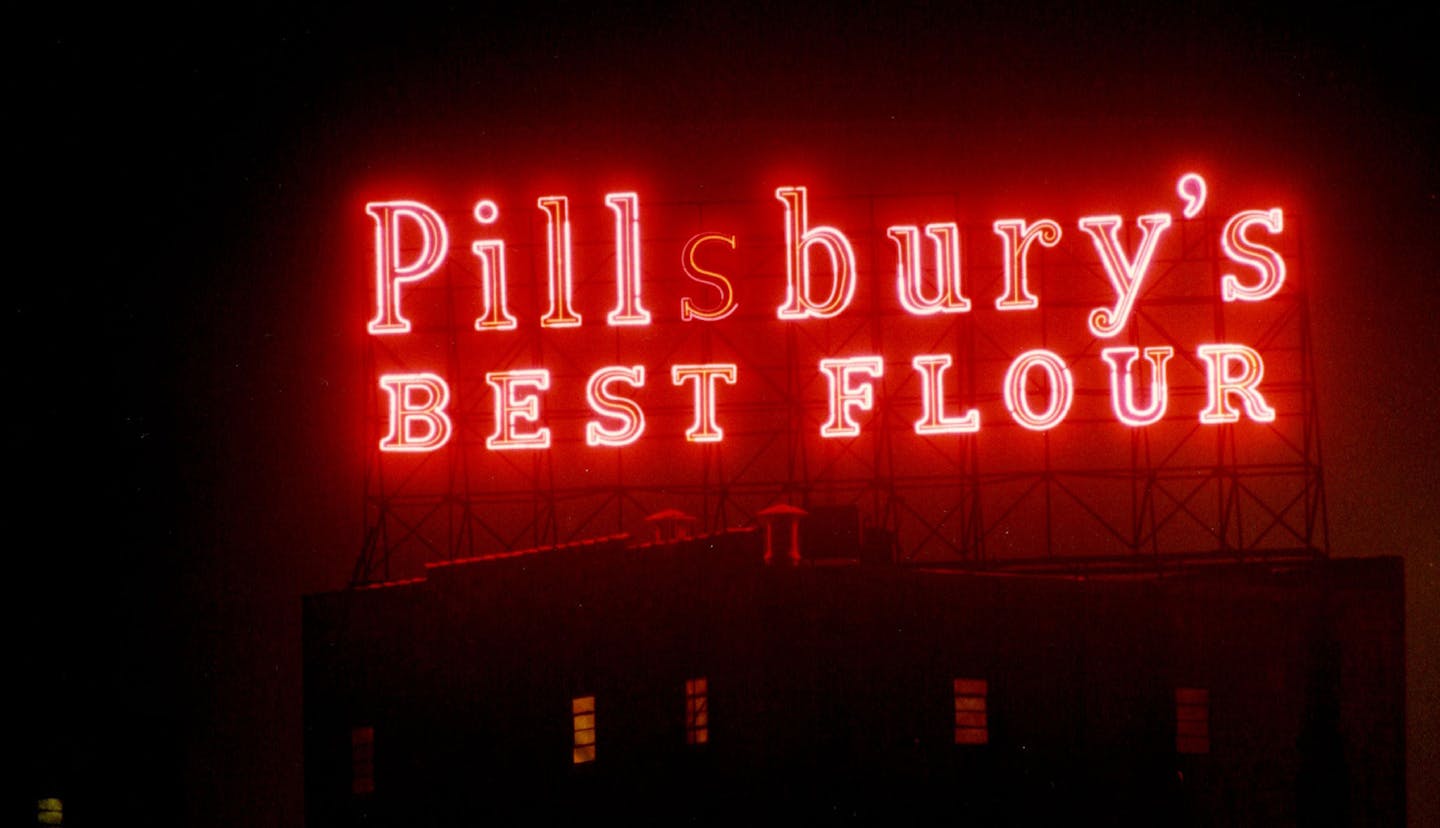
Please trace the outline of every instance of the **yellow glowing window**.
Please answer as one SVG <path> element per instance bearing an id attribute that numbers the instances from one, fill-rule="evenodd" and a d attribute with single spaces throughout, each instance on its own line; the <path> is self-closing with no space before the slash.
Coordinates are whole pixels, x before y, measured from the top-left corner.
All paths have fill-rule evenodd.
<path id="1" fill-rule="evenodd" d="M 596 733 L 595 696 L 582 696 L 572 699 L 573 740 L 572 763 L 579 764 L 594 762 L 596 754 Z"/>
<path id="2" fill-rule="evenodd" d="M 358 726 L 353 728 L 351 733 L 352 761 L 352 792 L 357 795 L 374 793 L 374 728 L 370 726 Z"/>
<path id="3" fill-rule="evenodd" d="M 45 798 L 37 801 L 37 823 L 43 825 L 63 825 L 63 802 L 57 798 Z"/>
<path id="4" fill-rule="evenodd" d="M 1195 688 L 1177 688 L 1175 692 L 1176 710 L 1176 749 L 1179 754 L 1208 754 L 1210 749 L 1209 720 L 1209 699 L 1208 690 Z"/>
<path id="5" fill-rule="evenodd" d="M 685 681 L 685 711 L 686 743 L 693 745 L 706 744 L 708 740 L 708 711 L 707 678 L 701 677 Z"/>
<path id="6" fill-rule="evenodd" d="M 988 745 L 987 699 L 988 687 L 986 680 L 957 678 L 953 681 L 954 695 L 954 740 L 956 744 L 971 745 Z"/>

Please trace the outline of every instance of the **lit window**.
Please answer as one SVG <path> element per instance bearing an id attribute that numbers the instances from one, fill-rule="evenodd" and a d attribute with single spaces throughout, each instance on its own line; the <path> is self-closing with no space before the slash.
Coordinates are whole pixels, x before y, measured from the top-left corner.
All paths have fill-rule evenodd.
<path id="1" fill-rule="evenodd" d="M 1176 749 L 1179 754 L 1208 754 L 1210 749 L 1209 722 L 1209 699 L 1208 690 L 1192 688 L 1177 688 L 1175 692 L 1176 710 Z"/>
<path id="2" fill-rule="evenodd" d="M 595 696 L 582 696 L 572 699 L 573 738 L 572 760 L 573 764 L 583 764 L 595 761 L 596 739 Z"/>
<path id="3" fill-rule="evenodd" d="M 371 794 L 374 790 L 374 728 L 370 726 L 358 726 L 351 729 L 352 759 L 352 792 L 356 795 Z"/>
<path id="4" fill-rule="evenodd" d="M 37 801 L 37 823 L 43 825 L 50 825 L 54 826 L 63 825 L 63 802 L 57 798 L 45 798 Z"/>
<path id="5" fill-rule="evenodd" d="M 956 744 L 973 745 L 988 745 L 987 701 L 987 684 L 986 680 L 955 678 L 954 683 L 954 738 Z"/>
<path id="6" fill-rule="evenodd" d="M 708 740 L 708 711 L 707 678 L 701 677 L 685 681 L 685 709 L 686 743 L 693 745 L 706 744 Z"/>

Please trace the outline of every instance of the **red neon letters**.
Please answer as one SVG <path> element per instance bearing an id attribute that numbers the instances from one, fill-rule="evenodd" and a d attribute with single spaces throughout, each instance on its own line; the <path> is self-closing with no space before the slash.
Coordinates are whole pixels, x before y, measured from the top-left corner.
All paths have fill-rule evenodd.
<path id="1" fill-rule="evenodd" d="M 1149 402 L 1143 409 L 1135 404 L 1135 384 L 1133 365 L 1139 357 L 1139 350 L 1133 347 L 1115 347 L 1103 349 L 1101 356 L 1110 366 L 1110 376 L 1112 407 L 1117 419 L 1124 424 L 1136 427 L 1149 425 L 1163 418 L 1168 404 L 1168 388 L 1165 370 L 1166 363 L 1173 355 L 1173 348 L 1166 346 L 1145 348 L 1144 355 L 1152 363 L 1152 378 Z"/>
<path id="2" fill-rule="evenodd" d="M 689 278 L 712 287 L 720 292 L 720 302 L 712 308 L 704 309 L 697 306 L 689 296 L 682 297 L 680 316 L 683 321 L 698 319 L 709 321 L 719 321 L 729 316 L 739 306 L 734 298 L 734 287 L 725 276 L 701 267 L 696 261 L 695 256 L 700 245 L 710 242 L 718 242 L 728 245 L 731 250 L 736 249 L 736 236 L 716 233 L 702 233 L 694 236 L 686 242 L 681 257 L 682 267 Z"/>
<path id="3" fill-rule="evenodd" d="M 388 452 L 426 452 L 438 449 L 448 442 L 452 432 L 452 423 L 445 410 L 449 402 L 449 387 L 442 378 L 432 373 L 382 375 L 379 383 L 389 396 L 389 412 L 390 432 L 380 443 L 380 450 Z"/>
<path id="4" fill-rule="evenodd" d="M 1207 424 L 1236 423 L 1240 418 L 1240 412 L 1231 406 L 1229 401 L 1232 396 L 1238 397 L 1246 415 L 1256 422 L 1266 423 L 1275 421 L 1276 411 L 1268 405 L 1258 389 L 1264 373 L 1263 360 L 1257 352 L 1247 346 L 1234 344 L 1201 345 L 1196 352 L 1207 361 L 1208 389 L 1208 405 L 1200 415 L 1201 422 Z"/>
<path id="5" fill-rule="evenodd" d="M 1266 366 L 1259 351 L 1235 342 L 1199 344 L 1198 363 L 1174 360 L 1176 345 L 1140 345 L 1157 331 L 1149 323 L 1130 325 L 1155 263 L 1176 254 L 1163 252 L 1172 215 L 1156 211 L 1134 218 L 1137 235 L 1120 215 L 1092 215 L 1077 220 L 1092 249 L 1084 252 L 1104 271 L 1114 300 L 1085 314 L 1085 329 L 1096 338 L 1111 339 L 1128 329 L 1133 345 L 1056 352 L 1052 347 L 1024 350 L 1008 364 L 999 393 L 1013 423 L 1029 431 L 1049 431 L 1065 421 L 1076 403 L 1078 375 L 1083 396 L 1108 378 L 1110 408 L 1117 424 L 1140 429 L 1165 420 L 1170 407 L 1170 369 L 1202 374 L 1208 397 L 1198 420 L 1205 425 L 1273 422 L 1278 416 L 1262 389 Z M 651 325 L 654 317 L 643 301 L 647 263 L 654 278 L 692 280 L 709 295 L 678 297 L 679 321 L 717 323 L 733 316 L 739 307 L 737 282 L 710 267 L 737 262 L 738 236 L 712 230 L 692 234 L 679 248 L 678 267 L 644 257 L 640 197 L 636 192 L 612 192 L 602 198 L 613 217 L 614 301 L 605 323 L 614 328 Z M 775 273 L 774 291 L 783 265 L 786 294 L 775 315 L 788 326 L 839 317 L 853 304 L 861 275 L 849 236 L 835 225 L 810 225 L 806 186 L 781 186 L 774 190 L 771 250 L 780 247 L 768 272 L 745 261 L 745 273 Z M 374 255 L 372 336 L 409 334 L 415 326 L 402 310 L 405 288 L 445 268 L 451 234 L 442 213 L 418 200 L 369 201 L 364 210 L 373 222 Z M 964 285 L 960 226 L 952 220 L 921 224 L 895 223 L 884 230 L 896 254 L 892 297 L 884 276 L 874 300 L 915 317 L 973 313 Z M 431 453 L 448 445 L 457 432 L 451 386 L 436 373 L 396 371 L 378 377 L 388 403 L 387 432 L 378 445 L 383 452 Z M 1259 303 L 1280 294 L 1287 278 L 1286 261 L 1275 245 L 1286 227 L 1279 207 L 1236 211 L 1223 225 L 1218 244 L 1226 259 L 1252 274 L 1222 273 L 1216 287 L 1223 302 Z M 580 432 L 559 437 L 599 448 L 633 446 L 645 433 L 647 396 L 686 391 L 646 388 L 646 365 L 590 365 Z M 538 367 L 521 370 L 490 370 L 483 375 L 493 394 L 493 427 L 484 445 L 494 451 L 550 449 L 551 427 L 543 412 L 551 371 Z M 897 392 L 915 376 L 886 380 L 884 355 L 821 356 L 817 372 L 825 378 L 827 416 L 819 430 L 821 438 L 855 439 L 866 431 L 861 412 L 875 412 L 890 381 Z M 525 325 L 510 309 L 506 241 L 495 232 L 501 213 L 494 200 L 479 199 L 472 214 L 480 228 L 466 262 L 479 285 L 473 328 L 496 342 Z M 537 320 L 541 329 L 583 327 L 575 302 L 575 267 L 569 198 L 550 194 L 535 200 L 544 217 L 544 272 L 518 286 L 544 293 L 549 308 Z M 919 381 L 919 399 L 904 396 L 915 434 L 930 438 L 965 438 L 981 431 L 981 410 L 947 401 L 946 385 L 957 381 L 956 360 L 949 352 L 910 356 Z M 1028 268 L 1035 244 L 1054 249 L 1062 240 L 1061 224 L 1051 219 L 1007 218 L 991 223 L 999 246 L 997 310 L 1012 312 L 1038 309 L 1042 299 L 1031 287 Z M 735 387 L 740 376 L 736 362 L 688 362 L 684 358 L 669 367 L 672 388 L 689 389 L 695 417 L 683 436 L 692 443 L 720 443 L 726 438 L 717 414 L 718 382 Z M 1209 194 L 1204 177 L 1188 172 L 1175 185 L 1185 220 L 1199 217 Z M 596 284 L 594 274 L 604 262 L 582 245 L 582 284 Z M 412 299 L 417 317 L 433 305 Z M 977 378 L 960 375 L 959 382 L 973 389 Z M 1182 225 L 1188 232 L 1209 222 Z M 432 318 L 421 329 L 435 331 Z M 905 324 L 932 325 L 915 318 Z"/>
<path id="6" fill-rule="evenodd" d="M 1089 318 L 1089 329 L 1096 337 L 1107 338 L 1112 337 L 1125 327 L 1161 237 L 1172 221 L 1168 214 L 1150 214 L 1138 217 L 1137 221 L 1143 233 L 1138 252 L 1132 261 L 1124 252 L 1117 234 L 1123 223 L 1122 217 L 1111 215 L 1080 218 L 1079 225 L 1092 239 L 1118 298 L 1115 308 L 1095 308 Z"/>
<path id="7" fill-rule="evenodd" d="M 1006 406 L 1017 423 L 1027 429 L 1034 431 L 1048 430 L 1059 424 L 1068 413 L 1073 402 L 1074 384 L 1070 370 L 1061 357 L 1047 350 L 1038 349 L 1024 352 L 1014 360 L 1008 370 L 1003 384 L 1003 394 Z M 1033 408 L 1025 385 L 1032 370 L 1037 368 L 1047 376 L 1049 401 L 1046 408 L 1038 412 Z"/>
<path id="8" fill-rule="evenodd" d="M 571 261 L 572 245 L 567 196 L 546 196 L 537 199 L 537 205 L 547 216 L 548 279 L 550 302 L 550 308 L 541 320 L 541 325 L 545 327 L 574 327 L 581 324 L 582 318 L 571 308 L 573 280 Z"/>
<path id="9" fill-rule="evenodd" d="M 650 323 L 651 315 L 641 306 L 640 261 L 640 231 L 638 197 L 635 193 L 607 194 L 605 202 L 615 214 L 617 306 L 607 318 L 611 325 L 645 325 Z"/>
<path id="10" fill-rule="evenodd" d="M 961 434 L 978 432 L 980 425 L 979 412 L 972 408 L 960 417 L 948 417 L 944 412 L 943 372 L 951 366 L 953 361 L 949 354 L 937 355 L 917 356 L 912 359 L 912 365 L 920 372 L 922 393 L 922 417 L 915 422 L 915 432 L 919 434 Z"/>
<path id="11" fill-rule="evenodd" d="M 487 449 L 496 450 L 535 449 L 550 447 L 550 431 L 547 426 L 530 431 L 521 431 L 521 420 L 536 423 L 540 421 L 539 391 L 548 390 L 550 383 L 550 375 L 547 369 L 490 372 L 485 375 L 486 381 L 494 388 L 495 406 L 495 431 L 486 441 Z M 520 389 L 534 389 L 524 394 Z"/>
<path id="12" fill-rule="evenodd" d="M 1046 219 L 1029 226 L 1023 219 L 996 220 L 993 224 L 994 232 L 1002 238 L 1005 266 L 1004 274 L 1005 292 L 995 301 L 998 310 L 1024 310 L 1039 307 L 1039 298 L 1028 290 L 1028 249 L 1037 240 L 1045 247 L 1054 247 L 1060 240 L 1062 233 L 1060 226 L 1056 222 Z"/>
<path id="13" fill-rule="evenodd" d="M 379 446 L 386 452 L 428 452 L 444 447 L 454 430 L 446 410 L 451 396 L 447 383 L 434 373 L 382 375 L 379 383 L 389 396 L 390 430 Z M 1016 356 L 1006 372 L 1001 396 L 1015 423 L 1031 431 L 1051 430 L 1065 419 L 1074 402 L 1075 382 L 1069 365 L 1054 351 L 1034 349 Z M 1265 369 L 1259 352 L 1240 344 L 1201 345 L 1196 353 L 1205 361 L 1208 403 L 1199 420 L 1206 425 L 1233 424 L 1244 415 L 1258 423 L 1272 422 L 1277 415 L 1259 390 Z M 485 443 L 492 450 L 543 449 L 551 446 L 551 428 L 541 425 L 541 393 L 550 388 L 550 373 L 543 369 L 490 372 L 485 375 L 494 392 L 494 431 Z M 605 366 L 593 372 L 585 388 L 589 407 L 599 417 L 584 424 L 586 445 L 618 447 L 634 444 L 646 429 L 645 415 L 638 401 L 615 392 L 611 386 L 622 383 L 636 390 L 645 387 L 645 366 Z M 1142 354 L 1150 366 L 1150 387 L 1145 404 L 1137 402 L 1135 369 L 1143 351 L 1125 346 L 1104 349 L 1100 357 L 1108 366 L 1111 402 L 1117 422 L 1133 427 L 1145 427 L 1163 419 L 1168 407 L 1167 366 L 1174 352 L 1170 346 L 1145 347 Z M 874 410 L 877 401 L 875 383 L 884 377 L 884 360 L 878 356 L 821 359 L 818 370 L 828 381 L 828 418 L 819 431 L 824 438 L 855 438 L 864 430 L 853 413 Z M 914 423 L 914 433 L 927 436 L 975 434 L 980 431 L 980 411 L 972 407 L 959 416 L 945 412 L 943 376 L 954 365 L 951 354 L 919 355 L 911 360 L 921 380 L 920 416 Z M 716 382 L 736 385 L 739 371 L 734 363 L 671 365 L 672 384 L 692 388 L 694 420 L 684 437 L 692 443 L 719 443 L 725 438 L 716 414 Z M 1045 399 L 1039 407 L 1032 397 L 1038 391 Z M 1045 383 L 1037 389 L 1036 371 Z"/>
<path id="14" fill-rule="evenodd" d="M 733 364 L 706 364 L 702 365 L 672 365 L 672 382 L 677 386 L 693 380 L 696 418 L 694 424 L 685 434 L 686 440 L 692 442 L 721 442 L 724 432 L 717 424 L 715 413 L 715 394 L 714 387 L 717 380 L 733 385 L 737 382 L 737 366 Z"/>
<path id="15" fill-rule="evenodd" d="M 787 299 L 777 310 L 778 318 L 790 321 L 833 318 L 846 310 L 854 299 L 857 280 L 856 257 L 847 235 L 833 226 L 809 226 L 807 188 L 777 187 L 776 198 L 782 205 Z M 375 223 L 375 316 L 367 326 L 372 334 L 408 333 L 411 324 L 401 311 L 401 286 L 428 277 L 444 263 L 450 242 L 445 221 L 435 209 L 412 199 L 367 203 L 366 210 Z M 1135 219 L 1142 234 L 1132 259 L 1119 235 L 1125 220 L 1116 214 L 1082 217 L 1077 224 L 1088 235 L 1115 293 L 1115 305 L 1093 309 L 1087 324 L 1096 337 L 1111 338 L 1126 326 L 1172 218 L 1169 213 L 1152 213 Z M 925 285 L 919 226 L 893 225 L 885 231 L 897 249 L 896 303 L 918 316 L 969 312 L 972 303 L 964 293 L 959 227 L 953 222 L 925 224 L 925 235 L 935 244 L 934 288 Z M 1224 300 L 1258 302 L 1276 295 L 1285 281 L 1285 262 L 1277 250 L 1250 240 L 1246 234 L 1257 224 L 1275 236 L 1284 230 L 1282 209 L 1237 212 L 1224 226 L 1220 246 L 1230 260 L 1258 271 L 1259 281 L 1245 285 L 1234 273 L 1221 276 L 1220 285 Z M 616 305 L 606 318 L 611 326 L 647 325 L 653 318 L 642 302 L 641 229 L 639 198 L 635 192 L 608 193 L 603 200 L 614 215 Z M 540 319 L 541 327 L 578 327 L 584 321 L 574 307 L 572 234 L 568 196 L 540 196 L 536 204 L 546 217 L 548 309 Z M 994 302 L 997 309 L 1012 311 L 1038 308 L 1041 299 L 1029 289 L 1028 257 L 1035 242 L 1049 249 L 1059 244 L 1063 231 L 1054 220 L 1000 219 L 991 226 L 1000 240 L 1003 262 L 1003 290 Z M 706 231 L 693 236 L 682 246 L 680 268 L 688 278 L 717 290 L 720 300 L 707 309 L 688 296 L 680 299 L 680 320 L 719 321 L 737 308 L 735 286 L 726 276 L 701 266 L 696 259 L 700 246 L 715 242 L 737 249 L 736 235 Z M 477 330 L 512 330 L 520 324 L 508 310 L 504 240 L 483 238 L 470 245 L 480 267 L 482 314 L 475 320 Z M 1197 214 L 1207 195 L 1204 179 L 1190 172 L 1177 185 L 1187 218 Z M 817 246 L 829 256 L 830 286 L 824 297 L 816 297 L 813 261 Z M 476 202 L 474 216 L 481 225 L 490 226 L 498 219 L 499 208 L 489 199 Z"/>
<path id="16" fill-rule="evenodd" d="M 829 378 L 829 418 L 819 431 L 822 437 L 852 437 L 860 434 L 860 427 L 851 417 L 851 409 L 872 410 L 875 400 L 874 389 L 872 383 L 863 381 L 858 386 L 853 380 L 856 374 L 864 374 L 877 379 L 883 376 L 883 361 L 878 355 L 839 359 L 821 359 L 819 368 Z"/>
<path id="17" fill-rule="evenodd" d="M 1283 284 L 1286 273 L 1284 260 L 1273 249 L 1247 241 L 1245 231 L 1257 223 L 1273 234 L 1279 234 L 1283 229 L 1283 212 L 1278 208 L 1267 211 L 1247 211 L 1236 214 L 1227 223 L 1222 234 L 1222 248 L 1226 256 L 1236 263 L 1253 267 L 1262 275 L 1259 283 L 1252 286 L 1242 285 L 1238 277 L 1228 273 L 1221 277 L 1222 298 L 1226 301 L 1240 300 L 1254 302 L 1262 301 L 1275 295 Z"/>
<path id="18" fill-rule="evenodd" d="M 510 330 L 518 327 L 518 322 L 506 307 L 505 247 L 502 239 L 476 240 L 472 245 L 472 251 L 480 261 L 483 313 L 475 321 L 475 330 Z M 481 200 L 475 205 L 474 214 L 477 222 L 483 225 L 493 224 L 498 218 L 498 208 L 493 201 Z"/>
<path id="19" fill-rule="evenodd" d="M 607 388 L 612 382 L 624 382 L 635 388 L 643 387 L 645 378 L 645 367 L 638 365 L 627 368 L 615 366 L 600 369 L 592 375 L 587 386 L 587 398 L 592 409 L 603 416 L 620 422 L 620 426 L 608 430 L 599 422 L 591 421 L 586 424 L 586 443 L 591 446 L 623 446 L 635 442 L 644 431 L 645 423 L 643 412 L 633 400 L 613 395 Z"/>
<path id="20" fill-rule="evenodd" d="M 371 202 L 366 205 L 366 211 L 375 221 L 376 302 L 377 314 L 367 327 L 371 334 L 394 334 L 410 332 L 412 323 L 400 313 L 400 286 L 404 284 L 421 280 L 436 270 L 443 261 L 448 251 L 448 235 L 444 221 L 434 210 L 419 202 L 402 200 L 385 202 Z M 407 221 L 419 229 L 419 248 L 410 263 L 401 263 L 405 247 L 402 243 L 402 230 Z"/>
<path id="21" fill-rule="evenodd" d="M 914 226 L 891 226 L 886 233 L 898 245 L 898 260 L 897 291 L 901 305 L 912 314 L 923 316 L 939 313 L 958 313 L 970 310 L 970 301 L 962 294 L 959 229 L 954 222 L 941 224 L 927 224 L 925 234 L 935 241 L 936 253 L 936 280 L 938 284 L 933 299 L 924 297 L 921 285 L 922 270 L 918 228 Z"/>
<path id="22" fill-rule="evenodd" d="M 776 196 L 785 206 L 785 238 L 787 285 L 787 299 L 777 312 L 778 318 L 787 320 L 820 319 L 834 317 L 849 305 L 855 290 L 855 257 L 848 239 L 840 230 L 827 226 L 809 227 L 806 187 L 777 187 Z M 811 247 L 819 246 L 829 254 L 833 279 L 828 297 L 817 303 L 812 296 Z"/>

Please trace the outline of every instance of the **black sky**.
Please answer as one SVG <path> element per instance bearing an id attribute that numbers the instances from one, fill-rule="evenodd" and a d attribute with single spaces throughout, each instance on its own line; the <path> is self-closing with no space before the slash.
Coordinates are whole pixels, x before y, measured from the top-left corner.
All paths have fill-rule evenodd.
<path id="1" fill-rule="evenodd" d="M 380 15 L 349 10 L 252 6 L 192 13 L 59 10 L 6 34 L 11 138 L 11 315 L 12 552 L 19 564 L 17 676 L 26 687 L 13 743 L 32 774 L 16 805 L 21 816 L 53 788 L 97 822 L 300 824 L 299 596 L 345 584 L 362 534 L 357 406 L 364 397 L 355 280 L 356 190 L 376 182 L 483 178 L 500 166 L 594 179 L 692 172 L 674 186 L 763 193 L 768 169 L 798 164 L 863 190 L 883 173 L 908 182 L 934 172 L 948 186 L 1093 187 L 1107 170 L 1160 178 L 1195 157 L 1233 174 L 1273 178 L 1309 205 L 1311 283 L 1332 545 L 1336 553 L 1406 556 L 1412 823 L 1440 821 L 1437 787 L 1440 597 L 1440 455 L 1435 446 L 1440 187 L 1431 21 L 1414 12 L 1306 8 L 1165 8 L 1136 3 L 1086 10 L 1032 5 L 965 11 L 921 5 L 879 10 L 544 6 L 528 12 L 401 6 Z"/>

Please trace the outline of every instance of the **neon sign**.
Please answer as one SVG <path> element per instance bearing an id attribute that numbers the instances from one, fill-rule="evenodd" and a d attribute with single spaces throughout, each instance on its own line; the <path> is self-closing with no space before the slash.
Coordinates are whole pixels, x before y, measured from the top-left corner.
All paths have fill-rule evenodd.
<path id="1" fill-rule="evenodd" d="M 1109 402 L 1114 424 L 1144 430 L 1177 415 L 1206 427 L 1275 421 L 1265 361 L 1257 342 L 1215 341 L 1207 335 L 1178 350 L 1173 343 L 1146 340 L 1135 324 L 1173 249 L 1194 236 L 1210 195 L 1205 179 L 1188 172 L 1176 184 L 1177 210 L 1152 210 L 1128 218 L 1114 212 L 1078 217 L 1071 236 L 1056 217 L 996 218 L 987 228 L 993 292 L 979 293 L 968 252 L 975 244 L 956 221 L 919 214 L 863 239 L 834 219 L 811 220 L 812 195 L 805 185 L 777 186 L 762 233 L 741 234 L 734 226 L 698 226 L 683 241 L 647 239 L 639 192 L 613 192 L 599 200 L 614 220 L 605 258 L 613 272 L 604 293 L 615 303 L 602 319 L 576 309 L 588 305 L 596 279 L 585 283 L 587 303 L 577 306 L 576 244 L 569 195 L 543 195 L 535 199 L 544 260 L 522 282 L 547 307 L 526 319 L 515 302 L 513 246 L 501 231 L 501 208 L 493 198 L 478 199 L 471 213 L 480 230 L 469 240 L 470 257 L 451 257 L 451 235 L 462 235 L 435 207 L 413 198 L 372 201 L 363 207 L 373 224 L 372 336 L 389 344 L 414 335 L 417 325 L 445 328 L 448 319 L 423 318 L 411 297 L 432 281 L 452 280 L 447 287 L 474 310 L 455 337 L 475 336 L 503 347 L 502 338 L 536 330 L 600 330 L 635 339 L 657 321 L 723 334 L 741 308 L 768 310 L 781 336 L 857 316 L 857 294 L 863 285 L 870 303 L 894 308 L 899 319 L 974 320 L 975 298 L 1003 313 L 1002 320 L 1020 320 L 1077 305 L 1073 296 L 1048 307 L 1032 268 L 1041 252 L 1060 251 L 1104 279 L 1088 292 L 1080 349 L 1064 353 L 1040 340 L 1009 352 L 1002 371 L 986 379 L 965 376 L 943 340 L 904 353 L 879 353 L 843 340 L 822 346 L 808 371 L 825 392 L 815 394 L 815 434 L 830 440 L 853 440 L 889 414 L 922 439 L 974 438 L 995 423 L 1052 433 L 1070 420 L 1078 398 L 1102 394 Z M 664 365 L 597 351 L 583 383 L 584 416 L 569 416 L 574 435 L 553 432 L 562 426 L 549 415 L 553 373 L 542 355 L 478 371 L 488 389 L 488 451 L 549 450 L 559 438 L 596 449 L 625 447 L 660 438 L 646 412 L 656 407 L 685 411 L 668 436 L 691 443 L 723 443 L 728 426 L 745 416 L 746 383 L 760 382 L 740 360 L 684 347 L 683 336 Z M 1288 267 L 1279 245 L 1286 223 L 1281 207 L 1242 208 L 1218 224 L 1222 228 L 1212 240 L 1231 267 L 1204 277 L 1223 303 L 1266 303 L 1285 288 Z M 459 391 L 439 365 L 409 366 L 377 376 L 386 397 L 382 452 L 425 453 L 442 450 L 461 432 L 455 421 Z M 771 251 L 766 282 L 740 278 L 733 261 L 750 244 Z M 1204 404 L 1177 412 L 1175 371 L 1186 370 L 1185 383 L 1204 388 Z M 989 382 L 989 389 L 958 403 L 947 388 Z M 662 281 L 677 294 L 663 305 L 651 294 Z M 476 388 L 467 387 L 469 411 L 478 406 Z"/>

